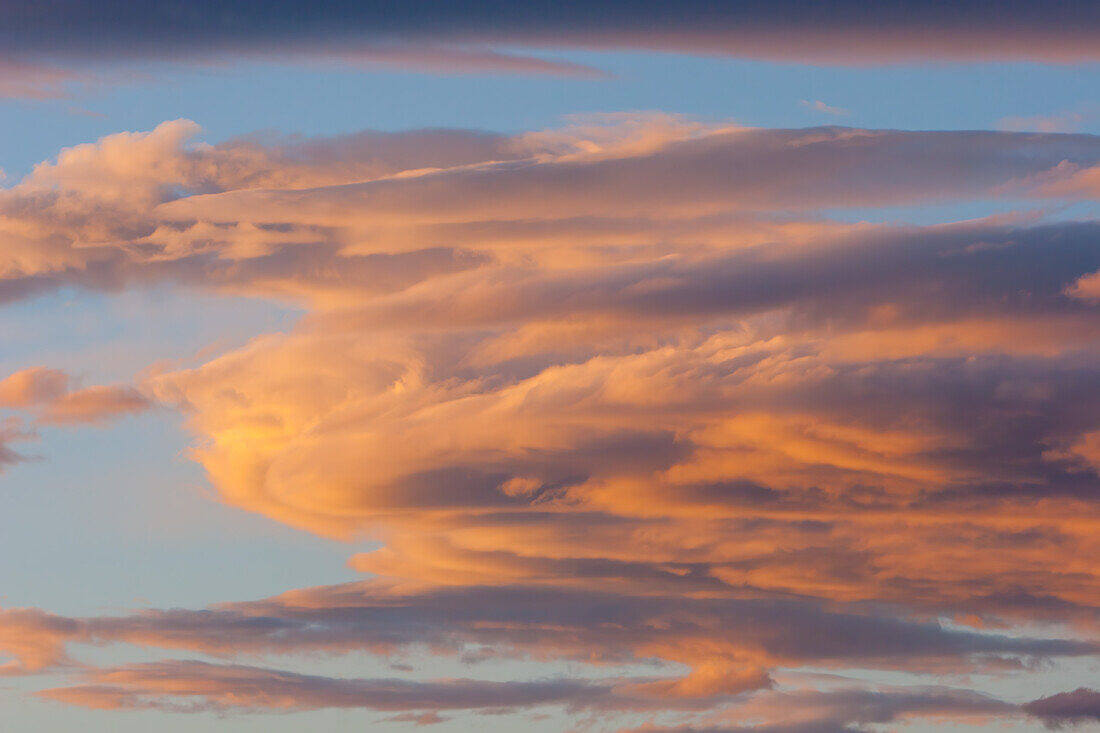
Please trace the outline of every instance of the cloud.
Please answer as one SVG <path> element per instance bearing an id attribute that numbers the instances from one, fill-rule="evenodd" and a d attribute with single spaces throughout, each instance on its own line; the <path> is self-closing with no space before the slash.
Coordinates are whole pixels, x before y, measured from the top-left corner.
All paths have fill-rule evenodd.
<path id="1" fill-rule="evenodd" d="M 134 388 L 126 386 L 94 386 L 70 392 L 51 404 L 41 419 L 48 423 L 95 423 L 123 415 L 143 412 L 151 407 L 150 401 Z"/>
<path id="2" fill-rule="evenodd" d="M 1097 143 L 1091 136 L 1033 136 L 1004 133 L 907 133 L 827 128 L 806 130 L 715 129 L 707 134 L 675 135 L 641 153 L 608 155 L 602 151 L 452 169 L 422 176 L 404 176 L 342 186 L 322 194 L 316 191 L 244 191 L 183 199 L 161 205 L 158 214 L 182 221 L 206 215 L 226 222 L 271 217 L 276 207 L 299 206 L 302 223 L 332 226 L 353 224 L 358 216 L 376 222 L 374 226 L 428 224 L 572 217 L 649 217 L 672 219 L 736 211 L 803 212 L 817 209 L 942 202 L 954 197 L 976 197 L 993 195 L 994 189 L 1051 169 L 1063 162 L 1091 165 L 1096 159 Z"/>
<path id="3" fill-rule="evenodd" d="M 0 676 L 34 673 L 53 668 L 70 666 L 72 662 L 66 652 L 66 644 L 81 637 L 81 625 L 79 621 L 46 613 L 38 609 L 24 608 L 9 608 L 0 610 Z"/>
<path id="4" fill-rule="evenodd" d="M 124 415 L 142 412 L 152 407 L 152 402 L 135 388 L 127 385 L 95 386 L 83 388 L 68 374 L 60 370 L 43 367 L 32 367 L 12 374 L 0 380 L 0 410 L 12 410 L 28 413 L 32 419 L 28 426 L 21 417 L 9 416 L 0 418 L 0 472 L 8 466 L 25 461 L 27 457 L 13 449 L 12 444 L 38 439 L 35 427 L 52 424 L 100 424 Z"/>
<path id="5" fill-rule="evenodd" d="M 26 457 L 16 451 L 10 446 L 13 443 L 35 438 L 35 434 L 24 429 L 21 422 L 16 418 L 6 418 L 0 421 L 0 472 L 8 466 L 25 461 Z"/>
<path id="6" fill-rule="evenodd" d="M 196 127 L 183 121 L 69 150 L 6 193 L 9 225 L 40 229 L 29 252 L 8 245 L 15 283 L 60 276 L 98 288 L 158 278 L 217 290 L 304 299 L 314 311 L 299 326 L 190 370 L 153 376 L 144 389 L 186 411 L 200 447 L 196 453 L 227 501 L 327 535 L 382 533 L 397 551 L 358 557 L 360 569 L 437 582 L 584 573 L 623 583 L 628 575 L 813 594 L 827 587 L 840 597 L 969 608 L 975 581 L 989 598 L 1053 590 L 1072 606 L 1090 601 L 1072 588 L 1092 572 L 1064 573 L 1066 555 L 1090 551 L 1086 531 L 1066 531 L 1040 497 L 1054 493 L 1084 511 L 1093 473 L 1079 445 L 1093 431 L 1095 306 L 1074 291 L 1099 267 L 1093 223 L 991 220 L 925 227 L 846 225 L 815 219 L 813 207 L 914 201 L 950 192 L 980 196 L 1067 160 L 1092 161 L 1096 142 L 1088 136 L 877 132 L 829 128 L 804 131 L 747 130 L 647 115 L 515 137 L 449 132 L 349 136 L 333 139 L 247 138 L 216 147 L 187 144 Z M 955 562 L 974 541 L 1009 548 L 1027 532 L 1044 539 L 1044 550 L 1015 546 L 1021 572 L 992 575 L 981 562 Z M 560 515 L 606 516 L 597 526 L 616 540 L 564 552 Z M 768 548 L 743 549 L 727 538 L 756 521 L 770 522 Z M 636 558 L 615 545 L 673 523 L 666 539 Z M 879 520 L 909 539 L 867 543 Z M 852 491 L 877 512 L 860 522 L 850 517 Z M 907 556 L 907 541 L 938 548 L 919 563 Z M 701 539 L 688 560 L 678 550 L 689 533 Z M 32 262 L 69 238 L 54 250 L 65 266 Z M 451 536 L 428 542 L 418 523 Z M 475 515 L 485 528 L 463 527 Z"/>
<path id="7" fill-rule="evenodd" d="M 410 713 L 402 713 L 385 719 L 386 722 L 409 722 L 416 726 L 428 725 L 432 725 L 444 722 L 448 719 L 431 712 L 422 714 Z"/>
<path id="8" fill-rule="evenodd" d="M 55 70 L 96 63 L 124 64 L 152 60 L 198 63 L 240 58 L 296 62 L 384 63 L 448 73 L 456 71 L 588 75 L 596 72 L 574 64 L 500 52 L 499 47 L 514 49 L 634 49 L 814 63 L 871 64 L 940 60 L 963 61 L 1015 60 L 1068 63 L 1096 60 L 1092 36 L 1100 19 L 1091 3 L 1075 2 L 1060 5 L 1058 12 L 1041 12 L 1026 2 L 1001 3 L 994 18 L 979 1 L 932 6 L 914 1 L 872 7 L 850 0 L 819 7 L 791 1 L 726 4 L 693 1 L 673 10 L 659 3 L 629 1 L 604 4 L 597 11 L 578 4 L 545 3 L 472 5 L 414 1 L 398 10 L 373 2 L 284 2 L 262 11 L 248 2 L 191 2 L 185 7 L 163 0 L 147 3 L 117 0 L 92 6 L 73 0 L 51 0 L 29 9 L 10 0 L 0 6 L 0 42 L 12 64 L 34 69 L 13 74 L 5 86 L 8 94 L 39 96 L 56 92 Z"/>
<path id="9" fill-rule="evenodd" d="M 598 69 L 582 64 L 500 52 L 491 48 L 459 47 L 429 43 L 420 44 L 390 43 L 373 43 L 338 51 L 330 56 L 323 51 L 316 52 L 320 59 L 354 67 L 379 65 L 436 74 L 500 74 L 545 75 L 586 79 L 602 79 L 608 75 Z"/>
<path id="10" fill-rule="evenodd" d="M 521 708 L 567 703 L 581 705 L 611 694 L 609 687 L 572 680 L 548 680 L 537 682 L 495 682 L 460 679 L 421 682 L 397 679 L 337 679 L 241 665 L 217 665 L 195 661 L 163 661 L 88 671 L 86 684 L 43 690 L 37 695 L 72 705 L 98 709 L 157 709 L 178 712 L 222 711 L 236 709 L 270 711 L 296 711 L 329 708 L 361 708 L 379 711 L 424 711 Z"/>
<path id="11" fill-rule="evenodd" d="M 1057 114 L 1032 116 L 1028 117 L 1012 116 L 999 119 L 997 125 L 998 129 L 1013 131 L 1033 131 L 1045 133 L 1063 133 L 1076 132 L 1086 122 L 1091 119 L 1094 115 L 1084 112 L 1065 112 Z"/>
<path id="12" fill-rule="evenodd" d="M 235 293 L 294 298 L 328 306 L 361 300 L 362 291 L 395 292 L 448 273 L 474 270 L 487 263 L 561 268 L 571 262 L 652 264 L 659 256 L 728 252 L 735 247 L 784 239 L 792 244 L 860 230 L 860 226 L 821 221 L 814 212 L 820 208 L 912 204 L 987 197 L 1014 185 L 1022 195 L 1035 188 L 1034 178 L 1071 166 L 1089 167 L 1100 157 L 1100 145 L 1090 136 L 882 132 L 829 128 L 798 131 L 744 130 L 654 114 L 577 123 L 565 129 L 512 137 L 455 131 L 360 134 L 327 139 L 251 137 L 212 146 L 190 143 L 198 127 L 187 120 L 168 121 L 149 133 L 123 133 L 62 151 L 56 162 L 43 163 L 21 182 L 0 192 L 0 300 L 16 299 L 69 283 L 104 289 L 166 279 Z"/>
<path id="13" fill-rule="evenodd" d="M 243 665 L 213 664 L 190 660 L 173 660 L 84 671 L 85 683 L 40 691 L 39 697 L 93 709 L 154 709 L 175 712 L 196 712 L 238 710 L 295 711 L 328 708 L 361 708 L 379 711 L 409 711 L 386 720 L 424 725 L 441 722 L 440 711 L 471 710 L 493 713 L 562 704 L 573 710 L 647 709 L 643 686 L 621 678 L 592 681 L 550 679 L 533 682 L 495 682 L 467 679 L 417 680 L 332 678 Z M 718 714 L 725 718 L 745 720 L 786 719 L 777 726 L 723 728 L 719 730 L 835 730 L 852 724 L 883 723 L 918 717 L 961 720 L 1018 715 L 1017 706 L 976 692 L 949 688 L 917 687 L 868 690 L 854 688 L 826 691 L 767 692 L 726 706 Z"/>
<path id="14" fill-rule="evenodd" d="M 703 707 L 747 691 L 771 688 L 770 668 L 807 666 L 905 670 L 913 672 L 1013 670 L 1024 661 L 1094 656 L 1096 643 L 951 629 L 917 619 L 903 619 L 869 606 L 760 598 L 708 598 L 692 594 L 688 585 L 665 593 L 546 588 L 515 583 L 484 586 L 417 588 L 380 580 L 298 590 L 267 600 L 229 604 L 205 610 L 143 611 L 124 616 L 65 619 L 34 611 L 12 611 L 15 631 L 1 648 L 17 658 L 12 670 L 36 671 L 69 664 L 65 646 L 74 643 L 123 643 L 224 656 L 364 651 L 389 656 L 424 648 L 451 655 L 486 653 L 498 658 L 563 659 L 604 665 L 651 659 L 688 666 L 687 676 L 621 680 L 602 692 L 595 687 L 570 688 L 569 705 L 597 705 L 613 709 Z M 216 669 L 196 666 L 198 676 L 213 680 Z"/>
<path id="15" fill-rule="evenodd" d="M 116 417 L 145 411 L 152 406 L 148 398 L 132 387 L 124 385 L 105 386 L 101 385 L 73 389 L 71 376 L 59 370 L 42 367 L 34 367 L 13 374 L 0 381 L 0 407 L 32 410 L 41 424 L 88 423 L 99 423 Z"/>
<path id="16" fill-rule="evenodd" d="M 842 688 L 825 691 L 806 689 L 783 692 L 765 693 L 721 711 L 717 717 L 730 721 L 706 727 L 686 727 L 670 728 L 651 726 L 634 729 L 634 733 L 810 733 L 864 730 L 863 725 L 911 721 L 915 719 L 929 718 L 937 722 L 981 722 L 986 719 L 1018 716 L 1017 706 L 970 690 L 936 687 L 895 687 L 881 686 L 877 689 Z M 742 723 L 751 720 L 770 721 L 755 725 Z"/>
<path id="17" fill-rule="evenodd" d="M 69 390 L 69 375 L 59 370 L 37 367 L 17 372 L 0 381 L 0 406 L 11 408 L 22 408 L 55 401 L 64 396 Z"/>
<path id="18" fill-rule="evenodd" d="M 812 110 L 835 116 L 846 116 L 850 115 L 850 111 L 846 109 L 829 105 L 819 99 L 812 102 L 805 100 L 800 100 L 800 105 Z"/>
<path id="19" fill-rule="evenodd" d="M 84 72 L 30 60 L 21 61 L 0 55 L 0 98 L 8 98 L 42 100 L 61 98 L 69 94 L 71 88 L 78 85 L 91 83 L 94 79 Z"/>
<path id="20" fill-rule="evenodd" d="M 1070 692 L 1059 693 L 1032 701 L 1024 705 L 1023 709 L 1029 714 L 1040 719 L 1050 727 L 1057 728 L 1065 725 L 1100 721 L 1100 692 L 1082 687 Z"/>
<path id="21" fill-rule="evenodd" d="M 1100 162 L 1098 140 L 1088 135 L 876 131 L 833 128 L 762 130 L 652 114 L 570 120 L 563 128 L 511 136 L 443 130 L 317 138 L 253 135 L 215 146 L 193 142 L 198 127 L 185 119 L 66 150 L 0 194 L 0 294 L 13 300 L 61 284 L 107 290 L 146 284 L 292 301 L 307 311 L 296 324 L 215 356 L 149 368 L 135 387 L 79 387 L 64 373 L 37 367 L 0 382 L 0 400 L 45 422 L 91 420 L 159 404 L 179 409 L 195 442 L 191 452 L 223 501 L 320 535 L 380 543 L 348 562 L 365 580 L 208 607 L 65 619 L 23 610 L 0 640 L 14 673 L 72 669 L 81 644 L 166 648 L 219 659 L 82 669 L 75 683 L 43 694 L 82 706 L 182 709 L 365 707 L 414 717 L 446 710 L 553 705 L 571 715 L 648 714 L 655 729 L 845 731 L 920 715 L 965 720 L 1021 713 L 1017 707 L 972 691 L 933 687 L 899 692 L 863 687 L 831 695 L 792 690 L 786 679 L 813 667 L 856 678 L 887 669 L 939 683 L 996 673 L 1023 679 L 1045 666 L 1096 657 L 1100 617 L 1096 555 L 1100 321 L 1091 283 L 1100 269 L 1096 222 L 1017 214 L 928 226 L 828 221 L 821 210 L 1054 195 L 1048 187 Z M 586 671 L 563 681 L 329 679 L 238 663 L 260 657 L 350 653 L 451 656 L 458 661 L 566 662 Z M 652 676 L 624 672 L 635 664 L 652 664 Z"/>

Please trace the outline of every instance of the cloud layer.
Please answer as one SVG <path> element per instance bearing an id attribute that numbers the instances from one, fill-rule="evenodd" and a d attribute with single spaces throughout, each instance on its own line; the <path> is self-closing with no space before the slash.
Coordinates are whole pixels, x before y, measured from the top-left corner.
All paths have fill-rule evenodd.
<path id="1" fill-rule="evenodd" d="M 246 137 L 215 146 L 192 143 L 198 127 L 183 120 L 69 149 L 0 194 L 0 297 L 11 301 L 64 285 L 108 290 L 155 282 L 207 297 L 222 293 L 286 300 L 308 311 L 296 325 L 212 358 L 149 368 L 137 386 L 75 388 L 66 374 L 31 365 L 0 383 L 0 402 L 47 422 L 94 421 L 158 403 L 179 409 L 195 439 L 192 454 L 224 501 L 323 536 L 380 541 L 382 546 L 349 559 L 365 580 L 215 606 L 73 619 L 21 608 L 0 613 L 0 649 L 10 674 L 62 671 L 78 679 L 43 696 L 84 707 L 181 710 L 365 708 L 429 722 L 446 715 L 552 706 L 623 728 L 642 715 L 657 730 L 843 731 L 917 715 L 971 721 L 997 715 L 1056 723 L 1089 718 L 1087 690 L 1029 702 L 944 686 L 955 680 L 1034 675 L 1044 668 L 1097 657 L 1100 422 L 1097 222 L 1027 212 L 937 225 L 854 223 L 826 218 L 829 211 L 1005 199 L 1046 205 L 1093 196 L 1084 181 L 1100 159 L 1100 140 L 1089 135 L 878 131 L 841 128 L 761 130 L 654 115 L 580 119 L 561 129 L 509 136 L 448 130 L 322 138 Z M 586 677 L 530 680 L 334 678 L 243 664 L 239 658 L 334 653 L 584 665 Z M 75 660 L 80 644 L 138 645 L 224 658 L 86 668 Z M 844 677 L 884 669 L 929 683 L 904 692 L 850 686 L 843 693 L 787 683 L 820 669 Z M 651 676 L 622 670 L 649 663 Z"/>
<path id="2" fill-rule="evenodd" d="M 672 5 L 646 0 L 599 3 L 526 2 L 452 3 L 424 0 L 401 4 L 333 0 L 256 4 L 245 0 L 188 2 L 115 0 L 92 4 L 75 0 L 45 0 L 31 5 L 8 0 L 0 5 L 0 42 L 8 60 L 0 63 L 0 92 L 29 96 L 55 94 L 77 75 L 64 70 L 93 61 L 126 65 L 151 59 L 208 64 L 244 58 L 282 61 L 388 64 L 443 72 L 538 73 L 590 76 L 599 72 L 576 64 L 507 52 L 499 49 L 634 49 L 786 61 L 850 64 L 938 60 L 1022 60 L 1063 63 L 1098 60 L 1094 39 L 1100 20 L 1094 4 L 1073 0 L 1051 8 L 1021 1 L 993 4 L 979 0 L 934 5 L 914 1 L 868 4 L 849 0 L 822 5 L 791 0 L 727 3 L 698 0 Z"/>

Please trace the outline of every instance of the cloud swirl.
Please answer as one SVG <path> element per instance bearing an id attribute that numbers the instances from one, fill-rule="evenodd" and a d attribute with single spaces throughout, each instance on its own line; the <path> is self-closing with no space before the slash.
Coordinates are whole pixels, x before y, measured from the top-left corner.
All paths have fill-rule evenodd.
<path id="1" fill-rule="evenodd" d="M 1100 313 L 1094 291 L 1100 267 L 1097 222 L 1025 213 L 937 224 L 855 223 L 827 216 L 834 211 L 1003 199 L 1031 206 L 1092 196 L 1082 183 L 1100 160 L 1100 140 L 1089 135 L 878 131 L 837 128 L 768 131 L 644 114 L 576 120 L 562 129 L 507 136 L 453 130 L 321 138 L 246 137 L 215 146 L 191 143 L 198 127 L 183 120 L 69 149 L 0 194 L 0 298 L 15 300 L 62 285 L 111 290 L 154 281 L 193 292 L 282 299 L 307 311 L 295 326 L 191 365 L 151 366 L 136 385 L 71 389 L 68 374 L 36 367 L 0 381 L 0 403 L 50 422 L 96 421 L 159 404 L 179 409 L 195 441 L 192 453 L 224 501 L 323 536 L 381 542 L 349 560 L 365 580 L 215 606 L 74 619 L 27 608 L 0 611 L 0 647 L 11 675 L 64 669 L 82 679 L 41 695 L 85 707 L 187 710 L 365 708 L 428 723 L 447 715 L 553 706 L 611 722 L 642 715 L 652 731 L 849 731 L 910 716 L 1037 718 L 1055 724 L 1091 717 L 1087 689 L 1028 702 L 945 685 L 952 675 L 1010 676 L 1097 656 L 1100 451 Z M 521 681 L 336 678 L 239 664 L 236 657 L 354 652 L 393 658 L 418 654 L 583 664 L 602 676 Z M 88 669 L 70 655 L 81 644 L 138 645 L 229 658 L 232 664 L 177 660 Z M 922 679 L 912 690 L 797 688 L 784 680 L 824 669 L 837 676 L 884 669 Z M 650 676 L 622 670 L 638 662 L 656 665 Z"/>

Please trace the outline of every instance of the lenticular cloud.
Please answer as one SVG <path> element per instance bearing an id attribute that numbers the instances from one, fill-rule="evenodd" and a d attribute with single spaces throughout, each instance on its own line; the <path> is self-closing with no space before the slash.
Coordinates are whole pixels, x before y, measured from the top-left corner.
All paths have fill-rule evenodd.
<path id="1" fill-rule="evenodd" d="M 192 143 L 198 126 L 182 120 L 68 149 L 0 194 L 0 298 L 12 302 L 61 287 L 110 291 L 153 284 L 208 299 L 227 294 L 292 303 L 306 311 L 297 323 L 216 355 L 151 366 L 130 385 L 80 387 L 66 373 L 39 366 L 0 381 L 0 400 L 31 426 L 96 422 L 156 406 L 180 412 L 198 462 L 222 501 L 323 537 L 377 543 L 349 559 L 363 579 L 208 607 L 72 617 L 16 607 L 0 611 L 3 674 L 67 673 L 69 683 L 39 692 L 46 699 L 87 708 L 206 712 L 366 708 L 400 722 L 469 724 L 472 713 L 519 715 L 551 709 L 595 730 L 820 732 L 923 719 L 1065 723 L 1095 719 L 1095 692 L 1083 688 L 1030 701 L 1011 697 L 991 680 L 1026 679 L 1038 669 L 1097 660 L 1100 395 L 1097 222 L 1031 213 L 1061 198 L 1088 198 L 1100 144 L 1092 135 L 747 128 L 652 114 L 579 119 L 564 128 L 511 136 L 444 130 L 313 139 L 259 135 L 213 145 Z M 535 668 L 530 674 L 345 676 L 290 670 L 299 660 L 350 654 L 405 667 L 433 659 L 469 663 L 468 671 Z M 825 213 L 992 199 L 1011 201 L 1020 213 L 933 224 L 874 223 Z M 87 643 L 213 657 L 94 666 L 77 661 Z"/>

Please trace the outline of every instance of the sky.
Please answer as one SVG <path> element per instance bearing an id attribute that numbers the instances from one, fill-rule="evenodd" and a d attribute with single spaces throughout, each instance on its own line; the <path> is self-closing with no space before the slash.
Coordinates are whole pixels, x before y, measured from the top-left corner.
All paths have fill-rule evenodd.
<path id="1" fill-rule="evenodd" d="M 466 2 L 0 0 L 0 718 L 11 731 L 114 733 L 368 731 L 587 733 L 1033 733 L 1100 726 L 1100 45 L 1100 9 L 1093 3 L 956 2 Z"/>

